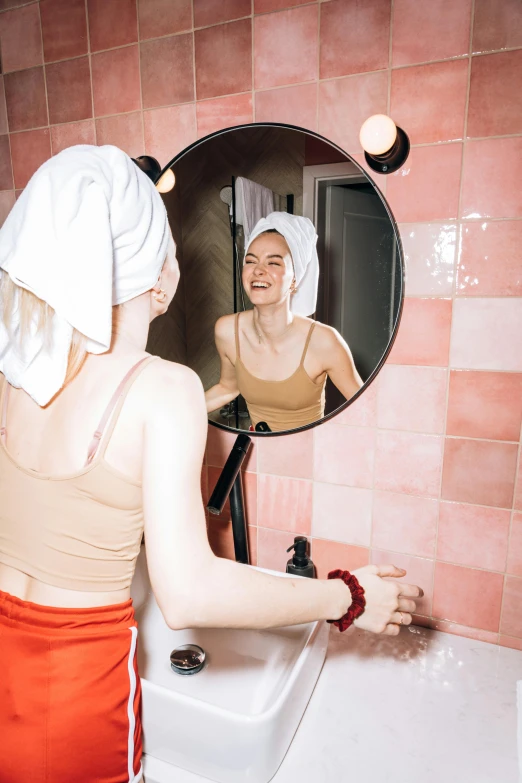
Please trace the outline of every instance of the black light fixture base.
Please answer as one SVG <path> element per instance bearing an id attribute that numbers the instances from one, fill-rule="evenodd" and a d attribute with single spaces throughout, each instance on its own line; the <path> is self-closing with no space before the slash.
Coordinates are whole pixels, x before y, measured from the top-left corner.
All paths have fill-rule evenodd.
<path id="1" fill-rule="evenodd" d="M 158 161 L 154 157 L 145 155 L 136 158 L 132 158 L 133 162 L 151 179 L 154 184 L 156 184 L 161 174 L 161 167 Z"/>
<path id="2" fill-rule="evenodd" d="M 408 157 L 410 150 L 410 142 L 408 136 L 401 128 L 397 126 L 397 135 L 394 144 L 388 151 L 381 155 L 371 155 L 365 151 L 365 159 L 369 167 L 374 171 L 386 175 L 397 171 L 404 163 Z"/>

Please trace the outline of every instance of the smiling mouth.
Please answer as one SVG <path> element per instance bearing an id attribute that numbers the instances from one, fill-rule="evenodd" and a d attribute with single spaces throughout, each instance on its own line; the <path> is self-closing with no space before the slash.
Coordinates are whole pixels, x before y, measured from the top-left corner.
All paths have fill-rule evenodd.
<path id="1" fill-rule="evenodd" d="M 270 284 L 266 283 L 258 282 L 254 282 L 252 283 L 251 284 L 251 288 L 258 290 L 263 290 L 269 288 Z"/>

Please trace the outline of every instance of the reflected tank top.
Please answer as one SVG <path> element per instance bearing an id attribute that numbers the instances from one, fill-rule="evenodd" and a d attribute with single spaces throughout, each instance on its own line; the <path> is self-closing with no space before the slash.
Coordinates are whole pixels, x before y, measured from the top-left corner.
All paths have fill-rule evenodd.
<path id="1" fill-rule="evenodd" d="M 315 321 L 311 324 L 299 365 L 292 375 L 282 381 L 270 381 L 261 379 L 253 375 L 247 370 L 240 357 L 239 320 L 239 312 L 235 318 L 236 363 L 235 367 L 237 382 L 239 391 L 246 401 L 253 426 L 260 422 L 266 422 L 272 431 L 280 431 L 301 427 L 316 421 L 324 416 L 326 378 L 319 385 L 310 378 L 304 367 L 304 362 L 312 334 L 315 327 Z"/>
<path id="2" fill-rule="evenodd" d="M 141 485 L 109 465 L 103 458 L 129 389 L 138 375 L 155 357 L 147 357 L 136 364 L 123 379 L 110 401 L 88 450 L 86 467 L 73 473 L 55 476 L 25 468 L 18 464 L 8 451 L 7 416 L 9 384 L 0 373 L 0 563 L 10 566 L 49 585 L 74 590 L 100 592 L 121 590 L 130 586 L 143 533 L 143 510 Z"/>

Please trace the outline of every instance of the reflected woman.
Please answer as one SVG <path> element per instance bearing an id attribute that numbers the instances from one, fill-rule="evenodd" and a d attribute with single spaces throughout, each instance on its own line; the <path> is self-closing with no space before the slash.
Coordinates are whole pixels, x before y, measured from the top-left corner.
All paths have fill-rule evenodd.
<path id="1" fill-rule="evenodd" d="M 315 312 L 319 269 L 316 246 L 318 236 L 310 219 L 281 212 L 274 212 L 258 222 L 248 240 L 242 273 L 243 287 L 254 307 L 250 310 L 221 317 L 215 324 L 215 340 L 221 363 L 220 381 L 205 392 L 207 412 L 215 411 L 241 394 L 246 401 L 253 427 L 259 422 L 266 422 L 273 432 L 301 427 L 321 419 L 324 415 L 326 378 L 330 379 L 348 400 L 363 386 L 348 345 L 334 328 L 312 320 L 309 316 Z"/>

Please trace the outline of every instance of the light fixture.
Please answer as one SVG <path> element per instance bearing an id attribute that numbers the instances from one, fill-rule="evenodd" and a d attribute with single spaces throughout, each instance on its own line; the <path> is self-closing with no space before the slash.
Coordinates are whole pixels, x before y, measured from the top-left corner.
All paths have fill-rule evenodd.
<path id="1" fill-rule="evenodd" d="M 410 142 L 405 132 L 395 124 L 391 118 L 382 114 L 376 114 L 368 118 L 361 127 L 359 138 L 364 151 L 367 164 L 373 170 L 382 174 L 389 174 L 399 169 L 407 159 L 410 148 Z"/>
<path id="2" fill-rule="evenodd" d="M 175 182 L 175 176 L 173 170 L 169 168 L 161 176 L 156 184 L 156 189 L 161 193 L 166 193 L 172 190 L 174 186 Z"/>
<path id="3" fill-rule="evenodd" d="M 171 169 L 167 169 L 162 176 L 161 171 L 161 167 L 159 163 L 154 157 L 144 155 L 136 158 L 132 158 L 133 162 L 151 179 L 160 193 L 165 193 L 170 191 L 174 187 L 175 179 L 174 173 Z"/>

